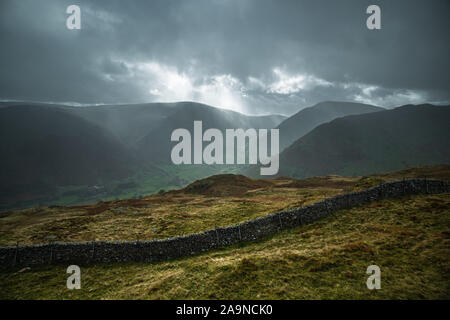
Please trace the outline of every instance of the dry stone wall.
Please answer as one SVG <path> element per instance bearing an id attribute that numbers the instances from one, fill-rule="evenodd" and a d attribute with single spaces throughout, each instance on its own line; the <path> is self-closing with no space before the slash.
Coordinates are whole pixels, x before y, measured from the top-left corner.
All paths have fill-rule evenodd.
<path id="1" fill-rule="evenodd" d="M 43 264 L 75 263 L 79 264 L 123 262 L 130 261 L 144 261 L 148 262 L 166 260 L 192 255 L 208 251 L 212 249 L 245 241 L 260 239 L 273 234 L 281 230 L 313 222 L 339 210 L 386 198 L 399 197 L 404 195 L 446 193 L 450 192 L 450 182 L 446 181 L 419 179 L 409 179 L 384 183 L 363 191 L 341 195 L 326 199 L 307 206 L 269 214 L 256 219 L 232 226 L 210 230 L 200 233 L 174 238 L 159 240 L 129 242 L 117 241 L 81 242 L 59 242 L 37 245 L 0 247 L 0 267 L 5 268 Z"/>

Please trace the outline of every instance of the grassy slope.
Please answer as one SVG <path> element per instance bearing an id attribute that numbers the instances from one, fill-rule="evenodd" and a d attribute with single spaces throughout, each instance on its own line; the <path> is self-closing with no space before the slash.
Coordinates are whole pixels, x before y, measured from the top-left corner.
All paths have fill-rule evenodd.
<path id="1" fill-rule="evenodd" d="M 333 196 L 340 193 L 369 188 L 383 181 L 424 176 L 446 180 L 450 180 L 450 166 L 434 166 L 408 169 L 391 173 L 352 178 L 335 176 L 318 177 L 299 180 L 283 178 L 264 180 L 270 182 L 269 186 L 249 190 L 244 193 L 243 188 L 235 184 L 222 187 L 227 182 L 219 181 L 217 176 L 204 180 L 218 184 L 220 188 L 211 188 L 223 192 L 211 195 L 208 191 L 197 194 L 182 192 L 173 192 L 145 197 L 141 199 L 118 200 L 91 205 L 71 207 L 41 207 L 0 213 L 0 245 L 12 245 L 18 241 L 22 244 L 42 243 L 50 240 L 55 241 L 127 240 L 164 238 L 204 231 L 219 226 L 225 226 L 252 219 L 281 209 L 313 203 L 321 199 Z"/>
<path id="2" fill-rule="evenodd" d="M 50 240 L 69 241 L 116 240 L 127 240 L 163 238 L 199 232 L 219 226 L 226 226 L 258 217 L 288 207 L 312 203 L 320 199 L 338 194 L 342 189 L 326 186 L 326 181 L 319 186 L 307 188 L 286 187 L 285 184 L 292 183 L 290 179 L 274 181 L 274 187 L 263 188 L 252 190 L 244 194 L 235 194 L 228 196 L 209 196 L 200 194 L 180 193 L 169 192 L 163 195 L 156 195 L 139 199 L 134 199 L 103 202 L 94 205 L 71 207 L 55 207 L 51 208 L 43 207 L 5 213 L 0 215 L 0 245 L 15 244 L 18 240 L 21 244 L 42 243 Z"/>
<path id="3" fill-rule="evenodd" d="M 349 102 L 327 101 L 315 105 L 301 110 L 297 113 L 291 116 L 278 125 L 279 130 L 280 128 L 280 150 L 284 149 L 313 129 L 321 124 L 334 120 L 334 119 L 350 115 L 367 113 L 372 112 L 382 111 L 385 109 L 371 105 Z"/>
<path id="4" fill-rule="evenodd" d="M 450 107 L 446 106 L 419 105 L 415 106 L 409 105 L 390 110 L 343 117 L 321 125 L 317 127 L 295 142 L 280 154 L 280 174 L 299 178 L 332 173 L 349 176 L 353 176 L 383 171 L 389 171 L 419 165 L 431 165 L 450 162 L 450 132 L 447 127 L 450 117 Z"/>
<path id="5" fill-rule="evenodd" d="M 446 195 L 415 196 L 394 200 L 388 200 L 349 210 L 345 210 L 310 225 L 285 231 L 263 241 L 239 245 L 180 260 L 156 263 L 135 263 L 82 266 L 82 290 L 70 291 L 65 288 L 66 266 L 42 266 L 20 273 L 0 272 L 1 298 L 99 299 L 126 298 L 165 299 L 195 299 L 199 298 L 240 299 L 366 298 L 370 299 L 401 298 L 415 299 L 430 298 L 450 299 L 450 277 L 449 244 L 450 228 L 449 213 L 450 197 Z M 382 290 L 371 291 L 366 288 L 366 267 L 372 264 L 380 265 L 382 273 Z"/>
<path id="6" fill-rule="evenodd" d="M 356 298 L 382 299 L 389 298 L 450 298 L 450 198 L 448 194 L 409 196 L 401 199 L 387 200 L 339 212 L 313 224 L 284 231 L 265 240 L 228 247 L 192 257 L 167 262 L 144 263 L 106 264 L 82 266 L 82 290 L 70 291 L 65 288 L 66 266 L 39 266 L 23 272 L 12 270 L 0 272 L 0 298 L 68 298 L 109 299 L 113 298 L 184 299 L 206 298 L 233 299 Z M 155 202 L 146 214 L 112 213 L 101 209 L 111 207 L 111 203 L 83 208 L 46 209 L 23 219 L 24 212 L 11 213 L 1 219 L 2 230 L 14 220 L 18 231 L 10 238 L 2 231 L 1 243 L 8 243 L 21 236 L 25 242 L 38 242 L 52 231 L 63 239 L 90 240 L 91 233 L 101 238 L 135 239 L 137 229 L 150 238 L 204 230 L 216 223 L 220 225 L 230 224 L 240 216 L 242 220 L 258 216 L 282 207 L 306 203 L 344 191 L 364 188 L 384 180 L 406 176 L 428 175 L 448 179 L 449 167 L 418 168 L 371 177 L 346 179 L 334 176 L 302 180 L 280 179 L 275 181 L 277 185 L 229 197 L 210 197 L 179 192 L 142 199 L 146 203 Z M 370 291 L 365 287 L 367 265 L 378 264 L 382 271 L 382 290 Z M 149 225 L 145 225 L 145 217 L 154 219 L 152 223 L 158 229 L 153 236 Z M 83 219 L 93 219 L 86 226 Z M 131 212 L 133 207 L 123 207 Z M 161 201 L 168 197 L 167 204 Z M 52 225 L 51 217 L 56 218 Z"/>
<path id="7" fill-rule="evenodd" d="M 135 172 L 128 177 L 123 179 L 110 181 L 105 184 L 99 184 L 102 188 L 99 190 L 90 190 L 88 185 L 84 185 L 57 187 L 50 193 L 43 193 L 38 190 L 28 199 L 9 203 L 0 208 L 1 211 L 25 209 L 35 206 L 71 206 L 83 204 L 91 204 L 100 201 L 109 201 L 113 200 L 134 198 L 146 196 L 157 193 L 161 190 L 167 191 L 179 188 L 197 180 L 211 175 L 225 173 L 239 173 L 242 169 L 242 165 L 187 165 L 160 164 L 156 165 L 151 165 L 143 169 L 134 167 Z M 123 187 L 123 185 L 128 185 L 128 187 Z"/>

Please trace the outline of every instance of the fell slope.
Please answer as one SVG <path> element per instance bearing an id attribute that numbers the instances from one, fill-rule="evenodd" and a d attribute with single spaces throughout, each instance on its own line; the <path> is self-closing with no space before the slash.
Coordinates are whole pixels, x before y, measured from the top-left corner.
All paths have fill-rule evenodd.
<path id="1" fill-rule="evenodd" d="M 139 156 L 146 161 L 150 161 L 158 163 L 171 163 L 170 155 L 172 147 L 177 143 L 170 140 L 172 132 L 176 129 L 181 128 L 185 128 L 193 135 L 193 129 L 194 121 L 202 121 L 203 132 L 210 128 L 215 128 L 221 130 L 224 134 L 226 129 L 234 129 L 240 128 L 244 129 L 253 128 L 274 128 L 284 118 L 281 116 L 248 116 L 235 112 L 216 108 L 202 104 L 190 102 L 181 102 L 176 104 L 172 113 L 167 117 L 160 121 L 158 125 L 150 130 L 146 136 L 141 139 L 138 143 Z"/>
<path id="2" fill-rule="evenodd" d="M 389 199 L 338 212 L 314 223 L 283 231 L 267 239 L 225 247 L 203 254 L 167 262 L 82 265 L 82 290 L 66 290 L 66 265 L 37 266 L 30 269 L 0 270 L 0 299 L 337 299 L 450 299 L 450 199 L 449 194 L 407 196 L 397 199 Z M 105 202 L 87 206 L 39 208 L 3 213 L 0 217 L 0 244 L 14 244 L 41 243 L 47 241 L 127 240 L 161 238 L 191 233 L 250 219 L 281 209 L 310 203 L 337 194 L 370 187 L 382 181 L 405 178 L 424 177 L 446 180 L 450 177 L 450 166 L 408 168 L 401 171 L 355 178 L 351 177 L 327 176 L 299 180 L 283 177 L 263 181 L 266 187 L 254 189 L 252 184 L 243 196 L 210 196 L 190 193 L 189 188 L 178 193 L 170 192 L 145 198 Z M 367 267 L 373 264 L 380 266 L 382 274 L 382 290 L 371 290 L 366 287 Z M 232 184 L 236 179 L 228 174 L 211 181 Z"/>
<path id="3" fill-rule="evenodd" d="M 299 180 L 285 177 L 253 180 L 239 175 L 217 175 L 196 182 L 182 189 L 136 199 L 129 199 L 100 202 L 90 205 L 41 207 L 0 213 L 0 245 L 37 244 L 52 241 L 126 240 L 131 241 L 138 239 L 144 240 L 161 239 L 200 232 L 218 227 L 223 227 L 250 220 L 281 210 L 310 204 L 340 194 L 370 188 L 384 181 L 399 180 L 403 178 L 424 178 L 450 180 L 450 166 L 410 168 L 406 171 L 393 172 L 384 174 L 359 177 L 323 176 Z"/>
<path id="4" fill-rule="evenodd" d="M 329 174 L 352 175 L 357 175 L 394 170 L 420 165 L 450 164 L 450 106 L 416 105 L 407 105 L 396 109 L 366 114 L 343 117 L 321 125 L 297 141 L 280 154 L 280 174 L 301 177 Z"/>
<path id="5" fill-rule="evenodd" d="M 180 128 L 191 128 L 194 120 L 203 120 L 205 127 L 231 128 L 235 126 L 250 127 L 274 127 L 285 118 L 281 116 L 269 116 L 253 117 L 192 102 L 74 107 L 62 105 L 39 103 L 3 102 L 0 109 L 0 137 L 2 156 L 0 160 L 0 210 L 27 207 L 38 204 L 48 205 L 85 203 L 101 199 L 126 198 L 134 195 L 154 193 L 161 189 L 173 189 L 209 175 L 225 172 L 236 172 L 236 166 L 176 166 L 171 164 L 170 151 L 174 144 L 169 140 L 173 129 Z M 89 185 L 100 185 L 101 190 L 90 190 Z"/>
<path id="6" fill-rule="evenodd" d="M 18 105 L 10 107 L 4 107 L 0 109 L 0 165 L 0 195 L 2 203 L 14 201 L 30 192 L 53 192 L 56 187 L 70 185 L 85 185 L 101 183 L 109 180 L 122 178 L 129 174 L 134 161 L 127 149 L 116 140 L 112 135 L 91 123 L 65 111 L 61 108 L 38 105 Z"/>
<path id="7" fill-rule="evenodd" d="M 171 191 L 175 193 L 180 192 L 191 194 L 195 194 L 213 196 L 227 196 L 232 195 L 236 196 L 240 195 L 244 195 L 249 191 L 268 187 L 275 184 L 267 180 L 259 180 L 251 179 L 242 175 L 224 174 L 222 175 L 216 175 L 196 181 L 182 189 L 178 191 Z"/>
<path id="8" fill-rule="evenodd" d="M 300 138 L 319 125 L 333 120 L 337 118 L 346 116 L 381 111 L 386 110 L 382 108 L 365 104 L 348 102 L 329 101 L 325 102 L 319 103 L 311 107 L 305 108 L 282 122 L 278 127 L 280 131 L 280 152 L 289 146 L 295 141 Z"/>
<path id="9" fill-rule="evenodd" d="M 179 260 L 155 263 L 129 263 L 82 266 L 82 290 L 67 290 L 65 286 L 67 277 L 66 266 L 41 266 L 19 272 L 15 271 L 0 271 L 1 299 L 446 299 L 450 298 L 449 258 L 450 254 L 448 246 L 450 231 L 449 209 L 450 203 L 448 194 L 415 196 L 378 202 L 349 210 L 344 210 L 312 224 L 285 231 L 262 241 L 242 244 Z M 382 274 L 382 290 L 368 290 L 366 286 L 366 268 L 374 264 L 380 266 Z"/>

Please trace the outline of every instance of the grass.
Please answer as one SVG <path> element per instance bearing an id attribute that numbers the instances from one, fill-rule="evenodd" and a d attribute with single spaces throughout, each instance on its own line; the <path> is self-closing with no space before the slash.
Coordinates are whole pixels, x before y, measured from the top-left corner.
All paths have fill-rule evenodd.
<path id="1" fill-rule="evenodd" d="M 82 290 L 66 290 L 65 283 L 67 277 L 65 265 L 33 267 L 25 271 L 10 270 L 0 272 L 1 298 L 6 299 L 450 299 L 450 221 L 449 217 L 450 199 L 449 194 L 409 196 L 401 199 L 382 201 L 340 212 L 310 225 L 287 230 L 261 241 L 231 246 L 200 255 L 168 262 L 148 263 L 103 264 L 82 266 Z M 365 284 L 367 277 L 366 268 L 373 263 L 381 267 L 381 290 L 368 290 Z"/>
<path id="2" fill-rule="evenodd" d="M 283 187 L 287 180 L 278 180 L 269 187 L 250 190 L 244 194 L 229 196 L 210 196 L 199 194 L 169 192 L 161 195 L 155 195 L 139 199 L 120 200 L 107 202 L 100 202 L 94 205 L 67 207 L 41 207 L 4 213 L 0 215 L 0 245 L 25 244 L 32 244 L 58 240 L 63 241 L 118 240 L 127 240 L 164 238 L 204 231 L 219 226 L 227 226 L 240 222 L 253 219 L 284 208 L 311 203 L 323 198 L 332 196 L 343 191 L 342 189 L 332 188 L 322 186 L 308 189 L 293 187 Z"/>
<path id="3" fill-rule="evenodd" d="M 408 196 L 398 199 L 390 199 L 342 211 L 312 224 L 284 231 L 260 241 L 240 244 L 177 260 L 155 263 L 94 264 L 82 266 L 82 290 L 66 290 L 66 265 L 36 266 L 29 269 L 0 270 L 0 299 L 450 299 L 450 194 Z M 271 180 L 269 184 L 248 183 L 247 190 L 230 185 L 228 191 L 225 180 L 212 177 L 204 183 L 206 190 L 189 188 L 143 198 L 98 203 L 91 206 L 39 208 L 9 212 L 0 215 L 0 244 L 39 243 L 51 240 L 77 241 L 100 240 L 126 240 L 162 238 L 195 232 L 254 218 L 283 208 L 311 203 L 336 194 L 366 188 L 382 181 L 397 179 L 406 174 L 410 177 L 423 176 L 446 179 L 449 175 L 449 167 L 414 168 L 406 172 L 351 178 L 335 176 L 318 177 L 302 180 L 283 178 Z M 367 279 L 366 268 L 373 263 L 381 267 L 381 290 L 368 290 L 365 284 Z"/>
<path id="4" fill-rule="evenodd" d="M 245 170 L 246 166 L 240 165 L 175 165 L 160 164 L 150 169 L 143 169 L 137 170 L 130 176 L 121 180 L 98 182 L 98 190 L 87 185 L 57 186 L 51 189 L 36 186 L 32 194 L 28 193 L 25 197 L 12 198 L 11 196 L 1 199 L 6 203 L 0 203 L 0 211 L 15 210 L 29 208 L 35 206 L 71 206 L 83 204 L 91 204 L 100 201 L 110 201 L 120 199 L 138 198 L 158 193 L 159 191 L 163 190 L 167 191 L 177 189 L 197 180 L 216 174 L 223 173 L 231 173 L 236 174 L 241 171 Z"/>

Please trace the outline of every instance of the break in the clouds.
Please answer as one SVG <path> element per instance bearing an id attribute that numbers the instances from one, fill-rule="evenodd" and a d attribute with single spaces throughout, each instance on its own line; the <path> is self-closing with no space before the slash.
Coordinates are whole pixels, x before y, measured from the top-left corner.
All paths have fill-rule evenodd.
<path id="1" fill-rule="evenodd" d="M 324 100 L 356 101 L 389 107 L 410 103 L 448 103 L 450 99 L 450 70 L 448 33 L 450 23 L 447 17 L 450 7 L 449 1 L 383 1 L 215 0 L 89 1 L 55 0 L 2 0 L 0 6 L 0 99 L 51 101 L 72 101 L 83 104 L 108 103 L 129 103 L 190 100 L 251 114 L 281 113 L 290 114 L 302 108 Z M 381 7 L 382 30 L 367 30 L 366 25 L 366 7 L 374 3 Z M 72 4 L 80 5 L 82 30 L 68 30 L 65 23 L 67 7 Z"/>

